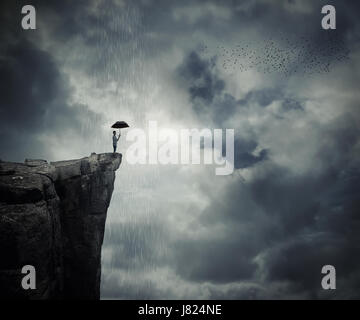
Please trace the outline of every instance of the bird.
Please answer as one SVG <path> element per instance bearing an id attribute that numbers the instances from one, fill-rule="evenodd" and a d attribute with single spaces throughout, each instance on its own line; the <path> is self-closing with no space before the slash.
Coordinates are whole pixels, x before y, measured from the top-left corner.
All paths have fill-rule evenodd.
<path id="1" fill-rule="evenodd" d="M 262 43 L 256 43 L 256 50 L 254 44 L 248 43 L 235 44 L 232 48 L 221 45 L 217 46 L 218 54 L 221 60 L 221 64 L 224 69 L 234 71 L 238 70 L 242 72 L 255 69 L 259 72 L 268 73 L 281 73 L 287 76 L 294 74 L 311 75 L 315 74 L 328 73 L 335 64 L 343 61 L 349 59 L 350 52 L 345 43 L 338 35 L 328 33 L 325 37 L 316 35 L 314 36 L 301 35 L 298 37 L 291 37 L 285 34 L 279 36 L 277 40 L 272 37 L 263 40 Z"/>

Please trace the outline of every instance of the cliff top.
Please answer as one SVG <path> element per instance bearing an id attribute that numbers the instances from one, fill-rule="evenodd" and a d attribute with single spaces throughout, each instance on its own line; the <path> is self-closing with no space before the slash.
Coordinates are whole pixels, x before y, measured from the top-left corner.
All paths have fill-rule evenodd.
<path id="1" fill-rule="evenodd" d="M 0 251 L 4 259 L 0 259 L 0 298 L 37 299 L 100 299 L 101 263 L 101 249 L 104 235 L 106 216 L 114 188 L 115 174 L 121 163 L 122 155 L 117 153 L 92 154 L 88 157 L 74 160 L 51 162 L 39 159 L 26 159 L 24 163 L 0 162 Z M 22 267 L 31 265 L 36 273 L 33 290 L 24 290 L 21 279 L 25 276 L 21 273 Z"/>
<path id="2" fill-rule="evenodd" d="M 6 162 L 0 161 L 0 202 L 9 203 L 21 203 L 29 201 L 33 201 L 40 197 L 44 190 L 44 176 L 54 182 L 61 180 L 65 180 L 78 177 L 82 175 L 87 175 L 96 172 L 115 171 L 119 168 L 122 159 L 122 155 L 118 153 L 107 153 L 99 154 L 93 153 L 88 157 L 78 159 L 63 161 L 52 162 L 48 163 L 46 160 L 38 159 L 26 159 L 24 163 Z"/>
<path id="3" fill-rule="evenodd" d="M 68 176 L 74 175 L 87 174 L 95 171 L 96 170 L 107 171 L 105 170 L 115 171 L 119 168 L 122 158 L 122 154 L 118 153 L 104 153 L 100 154 L 92 153 L 89 157 L 85 157 L 80 159 L 67 160 L 52 162 L 48 163 L 46 160 L 40 159 L 25 159 L 24 163 L 0 161 L 0 176 L 8 175 L 32 173 L 42 173 L 50 175 L 55 181 L 58 177 L 55 172 L 59 170 L 63 172 L 66 171 Z"/>

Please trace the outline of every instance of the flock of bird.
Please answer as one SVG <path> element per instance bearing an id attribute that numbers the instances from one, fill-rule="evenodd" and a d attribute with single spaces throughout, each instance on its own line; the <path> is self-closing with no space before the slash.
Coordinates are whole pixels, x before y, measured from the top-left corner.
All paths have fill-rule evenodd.
<path id="1" fill-rule="evenodd" d="M 268 73 L 279 72 L 288 76 L 292 74 L 312 74 L 330 72 L 331 66 L 335 63 L 348 59 L 349 52 L 343 40 L 330 35 L 326 35 L 319 39 L 303 37 L 291 39 L 285 36 L 280 37 L 276 40 L 272 39 L 267 40 L 261 43 L 243 43 L 231 48 L 223 46 L 217 46 L 216 49 L 220 64 L 226 70 L 238 70 L 242 72 L 255 68 L 258 72 Z M 204 45 L 201 49 L 204 53 L 209 52 L 210 48 Z"/>

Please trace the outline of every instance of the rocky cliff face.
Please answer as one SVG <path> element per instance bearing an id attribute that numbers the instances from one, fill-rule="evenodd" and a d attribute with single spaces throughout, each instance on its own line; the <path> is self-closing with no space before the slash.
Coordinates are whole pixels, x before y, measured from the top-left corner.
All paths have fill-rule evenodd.
<path id="1" fill-rule="evenodd" d="M 93 154 L 89 157 L 76 160 L 54 162 L 49 164 L 43 160 L 26 160 L 24 164 L 5 162 L 0 162 L 0 298 L 41 299 L 100 299 L 101 249 L 103 240 L 106 216 L 114 186 L 115 172 L 121 164 L 121 154 L 106 154 Z M 20 284 L 24 276 L 21 272 L 24 265 L 33 265 L 36 271 L 36 290 L 24 290 Z"/>

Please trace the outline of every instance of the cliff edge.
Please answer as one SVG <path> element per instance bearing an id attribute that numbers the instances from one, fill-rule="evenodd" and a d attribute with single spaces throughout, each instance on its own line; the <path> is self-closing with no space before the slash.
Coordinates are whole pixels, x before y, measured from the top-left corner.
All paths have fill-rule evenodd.
<path id="1" fill-rule="evenodd" d="M 23 163 L 0 162 L 0 298 L 14 299 L 100 299 L 101 253 L 107 211 L 113 191 L 116 171 L 121 163 L 122 155 L 117 153 L 93 154 L 81 159 L 48 163 L 44 160 L 27 160 Z M 36 271 L 36 289 L 23 290 L 22 280 L 26 274 L 22 274 L 22 268 L 26 265 L 32 265 Z"/>

